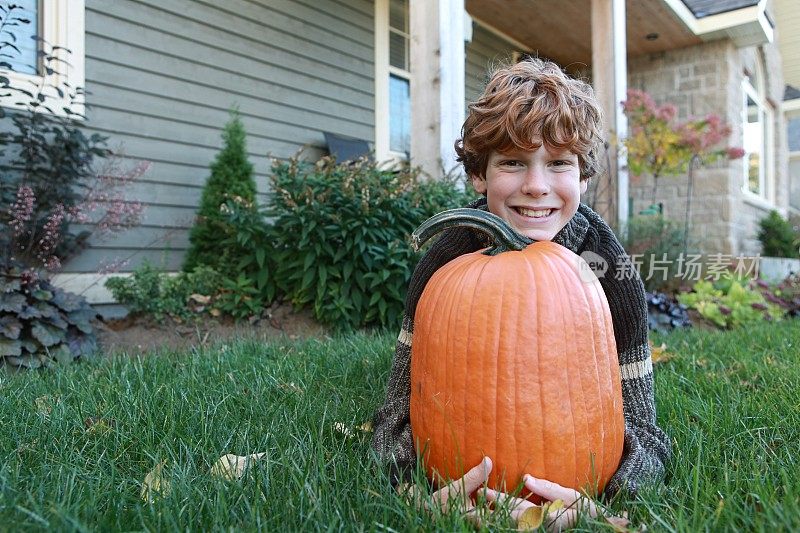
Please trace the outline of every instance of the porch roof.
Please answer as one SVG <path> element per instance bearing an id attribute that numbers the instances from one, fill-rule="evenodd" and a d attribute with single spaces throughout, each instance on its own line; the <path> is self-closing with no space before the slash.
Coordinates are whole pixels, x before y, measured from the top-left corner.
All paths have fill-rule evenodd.
<path id="1" fill-rule="evenodd" d="M 765 0 L 637 0 L 626 2 L 627 56 L 632 57 L 701 44 L 705 41 L 728 38 L 741 47 L 772 41 L 773 29 L 764 12 Z M 465 5 L 469 14 L 481 24 L 500 33 L 525 46 L 527 51 L 552 59 L 572 71 L 584 70 L 591 65 L 591 0 L 466 0 Z"/>

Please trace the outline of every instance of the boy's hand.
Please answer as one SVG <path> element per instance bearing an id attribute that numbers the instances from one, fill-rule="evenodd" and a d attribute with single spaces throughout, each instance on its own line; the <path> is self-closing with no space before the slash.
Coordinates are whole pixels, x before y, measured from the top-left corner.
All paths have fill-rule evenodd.
<path id="1" fill-rule="evenodd" d="M 427 510 L 438 508 L 446 512 L 453 504 L 472 521 L 479 522 L 477 510 L 470 495 L 485 484 L 492 469 L 492 461 L 486 456 L 481 463 L 471 469 L 461 478 L 452 482 L 433 493 L 427 501 L 421 499 L 416 486 L 412 485 L 398 486 L 398 490 L 404 492 L 408 500 L 417 507 Z"/>
<path id="2" fill-rule="evenodd" d="M 602 509 L 592 500 L 574 489 L 566 488 L 549 481 L 535 478 L 529 475 L 524 475 L 524 484 L 527 489 L 547 501 L 553 502 L 560 499 L 563 503 L 563 507 L 548 513 L 543 522 L 548 531 L 556 532 L 573 527 L 577 522 L 580 513 L 586 513 L 593 518 L 603 514 Z M 534 504 L 524 499 L 511 496 L 505 493 L 486 488 L 484 492 L 487 500 L 508 505 L 509 510 L 513 519 L 518 522 L 523 513 Z"/>

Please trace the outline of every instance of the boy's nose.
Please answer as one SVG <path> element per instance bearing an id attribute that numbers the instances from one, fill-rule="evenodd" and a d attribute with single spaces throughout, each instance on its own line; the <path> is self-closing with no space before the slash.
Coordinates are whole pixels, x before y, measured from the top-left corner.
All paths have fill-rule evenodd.
<path id="1" fill-rule="evenodd" d="M 544 173 L 541 169 L 533 168 L 529 168 L 526 173 L 524 182 L 520 191 L 524 194 L 534 196 L 540 196 L 546 194 L 550 191 L 550 185 Z"/>

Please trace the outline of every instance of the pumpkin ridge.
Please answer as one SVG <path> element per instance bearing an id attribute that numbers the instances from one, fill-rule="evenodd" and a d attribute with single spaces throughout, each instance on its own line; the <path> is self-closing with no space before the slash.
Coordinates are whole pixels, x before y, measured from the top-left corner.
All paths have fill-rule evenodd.
<path id="1" fill-rule="evenodd" d="M 452 349 L 453 341 L 450 331 L 456 331 L 451 321 L 458 319 L 458 313 L 453 310 L 460 298 L 464 274 L 464 270 L 469 270 L 469 262 L 460 261 L 452 266 L 452 271 L 445 286 L 448 290 L 444 290 L 438 301 L 441 307 L 433 309 L 434 313 L 448 311 L 447 321 L 443 320 L 446 325 L 446 333 L 441 331 L 435 333 L 440 339 L 442 346 L 446 346 L 447 360 L 437 364 L 437 368 L 440 372 L 436 380 L 436 384 L 441 384 L 443 373 L 446 386 L 445 390 L 448 395 L 442 397 L 442 418 L 437 427 L 431 430 L 441 432 L 439 443 L 451 442 L 454 448 L 452 457 L 443 457 L 445 464 L 451 463 L 451 468 L 441 474 L 452 477 L 456 476 L 460 477 L 467 471 L 468 467 L 465 463 L 466 441 L 462 425 L 462 431 L 458 431 L 455 424 L 452 402 L 452 376 L 454 369 L 453 359 L 457 356 Z M 444 456 L 446 448 L 440 445 L 437 450 L 437 454 Z M 456 283 L 459 290 L 451 290 Z M 444 339 L 440 338 L 445 335 Z"/>
<path id="2" fill-rule="evenodd" d="M 602 320 L 603 330 L 601 338 L 605 345 L 606 360 L 602 366 L 604 373 L 604 385 L 614 391 L 614 398 L 618 391 L 621 398 L 621 388 L 618 355 L 613 324 L 609 315 L 601 308 L 598 313 Z M 622 451 L 620 442 L 614 438 L 615 433 L 624 435 L 624 419 L 614 415 L 617 411 L 613 410 L 607 414 L 608 418 L 604 422 L 604 427 L 608 426 L 607 420 L 613 425 L 614 431 L 607 436 L 609 447 L 615 453 L 609 453 L 606 459 L 608 466 L 604 471 L 613 473 L 616 469 Z M 596 288 L 601 297 L 605 300 L 605 293 L 598 280 Z"/>
<path id="3" fill-rule="evenodd" d="M 562 328 L 564 337 L 565 355 L 568 360 L 565 365 L 566 382 L 569 393 L 571 420 L 572 418 L 573 471 L 577 481 L 577 474 L 580 464 L 587 458 L 581 457 L 583 450 L 591 449 L 591 443 L 582 443 L 577 440 L 579 431 L 585 434 L 589 434 L 588 422 L 583 409 L 575 409 L 575 406 L 585 405 L 582 383 L 579 379 L 576 387 L 575 378 L 572 371 L 574 367 L 569 360 L 578 361 L 578 372 L 583 365 L 578 352 L 583 346 L 575 346 L 575 342 L 570 342 L 568 336 L 570 332 L 577 332 L 580 326 L 575 319 L 575 310 L 572 304 L 566 310 L 565 303 L 575 304 L 572 298 L 576 295 L 561 283 L 557 283 L 557 291 L 560 296 L 558 300 L 562 315 L 569 319 L 570 326 Z M 553 258 L 554 271 L 559 272 L 561 277 L 576 278 L 576 273 L 567 262 L 565 257 L 560 254 L 557 258 Z M 576 393 L 579 387 L 580 395 Z M 577 283 L 581 283 L 580 278 Z"/>
<path id="4" fill-rule="evenodd" d="M 590 282 L 590 287 L 584 289 L 581 294 L 590 314 L 590 320 L 591 326 L 590 330 L 591 338 L 593 369 L 589 372 L 594 379 L 594 382 L 601 388 L 608 384 L 608 380 L 601 380 L 600 373 L 598 362 L 598 352 L 597 347 L 598 341 L 604 342 L 601 335 L 597 335 L 598 321 L 603 319 L 601 310 L 594 306 L 587 296 L 587 291 L 598 290 L 599 280 Z M 599 435 L 598 450 L 595 451 L 592 463 L 592 479 L 593 489 L 595 492 L 600 482 L 606 482 L 599 479 L 600 473 L 607 471 L 605 466 L 608 461 L 607 456 L 606 445 L 607 435 L 605 422 L 608 416 L 605 406 L 605 402 L 600 398 L 596 398 L 596 403 L 600 413 Z M 600 464 L 598 468 L 598 459 Z"/>
<path id="5" fill-rule="evenodd" d="M 571 439 L 569 443 L 554 443 L 558 448 L 558 457 L 561 462 L 565 456 L 571 461 L 570 470 L 570 475 L 563 480 L 557 480 L 558 483 L 563 485 L 566 479 L 570 479 L 569 484 L 574 485 L 578 467 L 578 447 L 576 441 L 576 425 L 572 384 L 569 369 L 571 365 L 570 361 L 559 360 L 554 367 L 561 369 L 562 385 L 566 390 L 569 407 L 564 416 L 570 420 L 563 425 L 570 428 Z M 543 255 L 542 262 L 547 264 L 548 268 L 540 267 L 548 280 L 546 286 L 555 288 L 559 296 L 555 298 L 548 294 L 550 301 L 546 308 L 551 308 L 553 303 L 558 306 L 560 315 L 567 321 L 567 316 L 564 312 L 564 298 L 560 289 L 562 285 L 553 273 L 560 273 L 559 264 L 554 257 Z M 561 324 L 560 331 L 562 338 L 562 344 L 556 352 L 563 356 L 568 356 L 568 330 L 574 332 L 574 324 Z M 565 455 L 564 450 L 571 446 L 571 453 Z M 568 465 L 561 463 L 562 470 Z M 562 250 L 558 250 L 559 255 Z"/>
<path id="6" fill-rule="evenodd" d="M 417 326 L 423 326 L 422 331 L 414 334 L 417 341 L 412 344 L 412 367 L 422 365 L 428 368 L 433 368 L 434 372 L 415 373 L 423 393 L 415 395 L 418 402 L 429 402 L 434 403 L 435 399 L 432 395 L 434 384 L 439 383 L 441 367 L 430 362 L 430 354 L 437 353 L 433 346 L 438 340 L 437 335 L 431 334 L 429 321 L 425 320 L 419 320 L 416 315 L 421 309 L 424 314 L 429 306 L 437 303 L 441 305 L 442 295 L 446 290 L 460 263 L 457 259 L 446 264 L 431 277 L 426 286 L 433 286 L 432 292 L 424 291 L 418 304 L 414 319 Z M 428 417 L 414 416 L 418 428 L 416 437 L 420 439 L 419 432 L 425 440 L 432 438 L 435 430 L 444 426 L 445 418 L 442 405 L 433 410 L 434 417 Z M 447 464 L 439 461 L 440 446 L 432 446 L 430 442 L 422 442 L 425 463 L 433 464 Z M 441 476 L 446 476 L 448 472 L 439 472 Z M 433 473 L 426 464 L 426 470 Z M 437 442 L 442 443 L 441 437 Z M 420 350 L 414 350 L 419 346 Z M 414 429 L 412 425 L 412 434 Z"/>
<path id="7" fill-rule="evenodd" d="M 496 333 L 494 341 L 494 347 L 492 352 L 485 352 L 497 354 L 494 360 L 487 357 L 483 358 L 490 363 L 490 372 L 493 377 L 492 392 L 488 397 L 495 398 L 493 407 L 494 411 L 492 422 L 493 427 L 490 435 L 497 435 L 499 408 L 499 403 L 497 396 L 499 387 L 498 378 L 498 371 L 500 351 L 502 344 L 502 328 L 495 328 Z M 499 320 L 498 324 L 503 324 L 505 300 L 504 302 L 505 275 L 498 276 L 503 284 L 497 289 L 500 296 L 496 305 L 500 312 Z M 495 438 L 493 445 L 493 450 L 496 456 L 503 456 L 500 452 L 503 439 L 499 439 Z M 500 482 L 504 473 L 500 468 L 499 462 L 493 469 L 493 473 L 497 481 Z M 494 261 L 498 266 L 506 261 Z M 501 274 L 505 267 L 500 267 Z"/>
<path id="8" fill-rule="evenodd" d="M 447 424 L 456 450 L 456 462 L 455 467 L 457 473 L 464 473 L 474 465 L 466 464 L 466 453 L 468 436 L 465 431 L 458 432 L 455 428 L 466 428 L 463 410 L 459 418 L 457 407 L 454 403 L 453 392 L 457 392 L 462 398 L 466 398 L 466 372 L 463 379 L 458 379 L 458 390 L 454 389 L 455 375 L 462 371 L 467 372 L 469 360 L 466 354 L 469 336 L 466 340 L 467 344 L 463 344 L 464 340 L 449 332 L 464 330 L 458 324 L 465 319 L 463 311 L 459 304 L 464 301 L 462 296 L 467 286 L 471 283 L 472 274 L 468 264 L 460 264 L 455 276 L 457 283 L 457 289 L 448 293 L 447 308 L 449 312 L 447 334 L 447 348 L 448 358 L 444 366 L 446 373 L 446 390 L 451 391 L 451 395 L 446 398 L 448 418 Z M 466 315 L 467 325 L 471 315 Z"/>
<path id="9" fill-rule="evenodd" d="M 469 327 L 467 334 L 466 355 L 468 360 L 472 360 L 472 350 L 474 345 L 473 340 L 475 331 L 473 323 L 473 313 L 475 310 L 475 306 L 469 306 L 468 317 L 467 323 Z M 472 285 L 472 296 L 469 301 L 475 302 L 481 282 L 489 262 L 484 261 Z M 463 393 L 462 418 L 462 427 L 467 428 L 469 421 L 467 410 L 467 405 L 468 395 Z M 469 367 L 466 363 L 464 366 L 464 389 L 466 392 L 466 383 L 469 372 Z M 481 377 L 475 382 L 482 383 L 482 379 L 483 373 L 481 368 Z M 485 332 L 481 332 L 481 337 L 485 338 Z M 481 402 L 481 410 L 485 404 L 485 402 Z M 482 350 L 478 353 L 487 353 Z M 485 323 L 480 326 L 485 328 Z M 480 365 L 475 365 L 476 369 Z M 482 416 L 483 413 L 477 413 Z"/>
<path id="10" fill-rule="evenodd" d="M 591 357 L 585 357 L 579 369 L 578 377 L 581 391 L 581 405 L 591 404 L 593 410 L 592 414 L 593 420 L 585 416 L 586 434 L 599 431 L 598 438 L 587 445 L 587 459 L 589 463 L 589 477 L 587 481 L 593 492 L 597 492 L 598 484 L 606 454 L 605 447 L 605 422 L 607 414 L 602 396 L 602 392 L 605 382 L 600 380 L 598 370 L 598 354 L 597 345 L 598 337 L 595 332 L 598 308 L 593 307 L 587 293 L 596 291 L 599 287 L 599 280 L 595 279 L 588 281 L 584 280 L 580 274 L 584 261 L 578 256 L 574 262 L 565 258 L 562 268 L 571 270 L 580 282 L 575 291 L 575 298 L 580 299 L 581 309 L 585 310 L 587 323 L 582 325 L 582 329 L 588 329 L 589 344 L 586 348 L 591 350 Z M 597 468 L 599 458 L 601 468 Z M 591 422 L 595 422 L 599 427 L 594 426 Z"/>

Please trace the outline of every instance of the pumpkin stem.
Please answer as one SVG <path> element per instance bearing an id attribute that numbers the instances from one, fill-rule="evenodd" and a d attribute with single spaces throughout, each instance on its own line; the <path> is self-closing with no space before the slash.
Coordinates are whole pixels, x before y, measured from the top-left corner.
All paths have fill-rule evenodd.
<path id="1" fill-rule="evenodd" d="M 469 208 L 460 208 L 444 211 L 433 216 L 421 224 L 411 235 L 412 245 L 415 250 L 419 250 L 422 245 L 432 237 L 443 230 L 453 227 L 469 227 L 480 231 L 490 236 L 494 243 L 493 247 L 484 252 L 487 255 L 494 255 L 511 250 L 522 250 L 535 241 L 518 233 L 501 218 L 487 211 Z"/>

